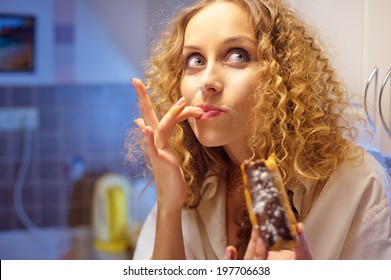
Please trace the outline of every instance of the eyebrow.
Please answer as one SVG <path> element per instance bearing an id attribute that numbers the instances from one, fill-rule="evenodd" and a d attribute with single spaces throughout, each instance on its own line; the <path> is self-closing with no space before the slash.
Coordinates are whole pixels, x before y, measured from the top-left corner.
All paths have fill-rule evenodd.
<path id="1" fill-rule="evenodd" d="M 238 41 L 250 41 L 252 44 L 257 45 L 256 41 L 253 39 L 247 36 L 241 35 L 237 35 L 239 36 L 234 36 L 226 39 L 225 41 L 224 39 L 224 43 L 228 43 Z"/>
<path id="2" fill-rule="evenodd" d="M 226 44 L 239 41 L 248 41 L 252 44 L 256 46 L 257 45 L 255 40 L 247 36 L 240 35 L 236 36 L 230 37 L 224 40 L 223 43 Z M 190 49 L 199 50 L 200 48 L 196 46 L 192 45 L 184 45 L 183 48 Z"/>

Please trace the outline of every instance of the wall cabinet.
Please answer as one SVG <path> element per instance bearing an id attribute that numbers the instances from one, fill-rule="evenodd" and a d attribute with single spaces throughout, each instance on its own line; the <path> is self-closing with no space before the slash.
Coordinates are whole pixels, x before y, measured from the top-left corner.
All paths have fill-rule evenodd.
<path id="1" fill-rule="evenodd" d="M 314 26 L 320 35 L 320 39 L 328 52 L 335 67 L 351 95 L 357 94 L 364 101 L 365 106 L 360 106 L 353 97 L 351 112 L 358 112 L 367 118 L 372 135 L 365 133 L 363 127 L 358 126 L 360 133 L 359 144 L 373 150 L 378 151 L 386 155 L 391 155 L 391 132 L 386 131 L 391 129 L 391 73 L 387 82 L 385 79 L 391 66 L 391 0 L 291 0 L 292 7 L 310 24 Z M 368 84 L 369 77 L 375 68 L 377 73 L 373 75 L 371 82 Z M 380 93 L 384 81 L 381 99 Z"/>

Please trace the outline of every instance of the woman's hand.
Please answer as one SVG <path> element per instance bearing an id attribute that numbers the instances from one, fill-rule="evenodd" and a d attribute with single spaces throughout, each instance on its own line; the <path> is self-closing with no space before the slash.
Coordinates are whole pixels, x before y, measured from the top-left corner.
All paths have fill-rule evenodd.
<path id="1" fill-rule="evenodd" d="M 301 223 L 297 223 L 296 227 L 297 233 L 297 242 L 296 247 L 291 250 L 272 251 L 268 251 L 262 239 L 259 235 L 259 231 L 253 228 L 252 234 L 244 258 L 246 260 L 267 260 L 265 259 L 274 260 L 282 259 L 287 260 L 308 260 L 313 259 L 312 253 L 307 241 L 304 230 L 304 225 Z M 236 248 L 232 246 L 227 246 L 225 259 L 237 259 L 237 252 Z"/>
<path id="2" fill-rule="evenodd" d="M 136 125 L 142 130 L 145 138 L 145 147 L 146 153 L 150 160 L 154 175 L 157 191 L 157 218 L 156 233 L 154 251 L 152 258 L 159 259 L 179 259 L 184 257 L 183 239 L 181 225 L 181 210 L 187 198 L 187 187 L 179 164 L 175 156 L 168 146 L 169 139 L 177 123 L 191 117 L 199 117 L 203 113 L 202 109 L 190 106 L 186 107 L 186 103 L 183 97 L 173 106 L 163 118 L 159 121 L 148 96 L 144 85 L 141 80 L 135 79 L 131 79 L 137 94 L 142 117 L 143 118 L 135 120 Z"/>
<path id="3" fill-rule="evenodd" d="M 175 125 L 181 121 L 191 117 L 198 117 L 203 113 L 202 109 L 190 106 L 186 107 L 186 103 L 183 97 L 173 106 L 163 118 L 159 121 L 154 111 L 150 100 L 148 96 L 144 85 L 141 80 L 136 79 L 132 79 L 138 98 L 139 105 L 142 115 L 142 119 L 135 120 L 136 125 L 142 130 L 145 137 L 146 153 L 150 160 L 153 170 L 158 193 L 158 201 L 160 208 L 169 211 L 182 208 L 187 196 L 187 191 L 185 182 L 178 162 L 174 155 L 168 146 L 168 142 Z"/>

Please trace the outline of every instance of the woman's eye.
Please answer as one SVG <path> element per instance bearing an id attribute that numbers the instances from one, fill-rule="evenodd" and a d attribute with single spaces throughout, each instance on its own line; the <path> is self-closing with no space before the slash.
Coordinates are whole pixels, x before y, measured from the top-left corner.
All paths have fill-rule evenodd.
<path id="1" fill-rule="evenodd" d="M 231 52 L 227 59 L 228 62 L 241 63 L 249 62 L 250 60 L 250 56 L 247 51 L 240 49 L 239 50 L 235 50 Z"/>
<path id="2" fill-rule="evenodd" d="M 187 68 L 192 68 L 205 66 L 203 65 L 205 64 L 203 58 L 199 55 L 191 55 L 187 60 Z"/>

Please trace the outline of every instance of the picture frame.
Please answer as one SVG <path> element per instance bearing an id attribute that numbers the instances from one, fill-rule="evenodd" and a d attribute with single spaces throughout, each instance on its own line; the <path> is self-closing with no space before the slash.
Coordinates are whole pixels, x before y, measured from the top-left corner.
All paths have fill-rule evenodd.
<path id="1" fill-rule="evenodd" d="M 36 21 L 34 16 L 28 15 L 8 14 L 0 13 L 0 74 L 6 72 L 33 72 L 35 64 L 35 35 Z"/>

